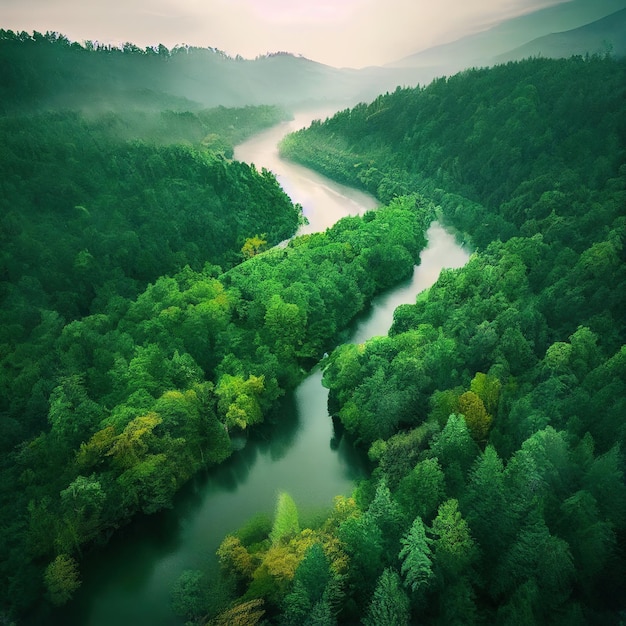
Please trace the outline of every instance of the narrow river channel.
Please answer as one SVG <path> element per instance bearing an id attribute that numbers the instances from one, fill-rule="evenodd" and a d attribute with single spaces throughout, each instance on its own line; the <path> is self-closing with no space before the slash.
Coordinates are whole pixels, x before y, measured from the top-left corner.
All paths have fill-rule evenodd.
<path id="1" fill-rule="evenodd" d="M 321 372 L 316 368 L 282 404 L 279 423 L 255 431 L 245 447 L 224 464 L 196 478 L 177 495 L 173 509 L 135 522 L 118 533 L 104 550 L 90 554 L 83 564 L 83 585 L 73 602 L 56 616 L 55 623 L 70 626 L 166 626 L 183 624 L 170 609 L 170 589 L 185 569 L 216 570 L 215 551 L 226 534 L 234 531 L 257 512 L 272 514 L 278 491 L 288 491 L 303 514 L 331 506 L 333 497 L 338 494 L 349 494 L 366 469 L 363 457 L 354 451 L 346 439 L 336 439 L 326 405 L 328 392 L 321 385 Z M 310 223 L 301 229 L 302 233 L 324 230 L 343 216 L 360 214 L 378 205 L 373 197 L 331 181 L 303 167 L 280 160 L 277 145 L 282 136 L 332 111 L 313 114 L 299 114 L 293 121 L 282 124 L 252 138 L 236 149 L 235 158 L 273 171 L 293 201 L 301 204 Z M 391 324 L 394 309 L 400 304 L 414 301 L 417 294 L 435 281 L 442 268 L 460 267 L 466 263 L 469 254 L 436 222 L 428 232 L 429 244 L 422 254 L 422 261 L 411 279 L 378 298 L 371 307 L 355 324 L 350 341 L 361 342 L 372 336 L 386 334 Z"/>

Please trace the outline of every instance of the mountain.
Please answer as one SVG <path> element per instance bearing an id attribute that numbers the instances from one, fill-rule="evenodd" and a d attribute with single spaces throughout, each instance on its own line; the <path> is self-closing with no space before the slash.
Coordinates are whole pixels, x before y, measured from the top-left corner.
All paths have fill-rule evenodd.
<path id="1" fill-rule="evenodd" d="M 567 31 L 550 34 L 534 40 L 507 53 L 496 57 L 496 62 L 503 62 L 536 56 L 541 56 L 553 58 L 564 58 L 575 55 L 596 54 L 610 53 L 620 57 L 626 55 L 626 8 L 606 17 L 581 27 Z"/>
<path id="2" fill-rule="evenodd" d="M 487 30 L 460 39 L 450 43 L 430 48 L 406 57 L 388 65 L 388 67 L 410 67 L 428 69 L 435 75 L 451 74 L 471 66 L 492 65 L 495 58 L 538 38 L 557 32 L 579 28 L 625 8 L 625 0 L 572 0 L 511 19 Z"/>
<path id="3" fill-rule="evenodd" d="M 418 81 L 412 68 L 391 68 L 339 69 L 286 53 L 269 54 L 253 60 L 231 57 L 213 48 L 178 47 L 169 50 L 163 46 L 142 50 L 130 43 L 121 48 L 74 43 L 58 33 L 22 33 L 0 30 L 0 111 L 25 111 L 69 109 L 96 111 L 138 109 L 191 111 L 220 105 L 228 107 L 270 104 L 292 109 L 308 106 L 333 105 L 339 108 L 375 98 L 379 93 L 394 90 L 397 85 L 413 85 Z"/>

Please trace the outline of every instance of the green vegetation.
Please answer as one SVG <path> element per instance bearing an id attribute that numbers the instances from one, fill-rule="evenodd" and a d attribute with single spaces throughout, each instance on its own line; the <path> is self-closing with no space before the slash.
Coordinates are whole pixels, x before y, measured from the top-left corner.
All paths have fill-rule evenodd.
<path id="1" fill-rule="evenodd" d="M 306 623 L 553 624 L 620 624 L 623 617 L 626 520 L 624 466 L 626 398 L 626 268 L 624 252 L 626 191 L 626 62 L 605 58 L 536 59 L 485 70 L 472 70 L 416 90 L 400 89 L 286 138 L 284 153 L 343 181 L 357 184 L 386 198 L 413 190 L 438 200 L 441 218 L 473 242 L 477 250 L 464 269 L 443 272 L 434 286 L 396 311 L 390 334 L 359 345 L 340 345 L 323 363 L 330 409 L 369 452 L 374 468 L 370 478 L 359 485 L 352 499 L 338 498 L 326 521 L 282 540 L 284 570 L 263 566 L 278 546 L 268 541 L 240 542 L 251 564 L 237 572 L 233 604 L 262 600 L 266 619 L 278 624 Z M 300 546 L 309 540 L 326 559 L 331 576 L 320 571 L 321 601 L 307 597 L 299 584 L 299 571 L 309 560 Z M 233 574 L 224 566 L 225 581 Z"/>
<path id="2" fill-rule="evenodd" d="M 4 450 L 40 428 L 46 399 L 53 387 L 43 387 L 47 367 L 55 368 L 52 347 L 66 323 L 116 307 L 120 316 L 128 299 L 136 297 L 152 281 L 187 267 L 200 272 L 207 263 L 227 269 L 244 259 L 240 251 L 247 239 L 262 233 L 270 246 L 292 235 L 301 219 L 299 207 L 294 207 L 271 174 L 227 159 L 203 147 L 118 140 L 109 131 L 107 122 L 122 120 L 114 114 L 89 122 L 74 112 L 0 118 L 0 136 L 4 147 L 0 156 L 0 240 L 0 278 L 3 376 L 0 408 L 11 427 L 3 430 L 2 446 Z M 217 111 L 215 117 L 234 121 L 240 112 Z M 247 130 L 252 133 L 255 109 L 249 110 Z M 257 122 L 268 118 L 263 110 Z"/>
<path id="3" fill-rule="evenodd" d="M 25 339 L 15 341 L 7 359 L 6 412 L 1 423 L 7 436 L 23 443 L 7 450 L 2 471 L 3 574 L 9 582 L 2 600 L 21 612 L 45 593 L 52 603 L 63 604 L 80 583 L 77 562 L 85 549 L 101 542 L 138 512 L 149 514 L 171 505 L 175 491 L 201 467 L 221 462 L 231 454 L 230 436 L 266 419 L 284 392 L 295 386 L 375 294 L 410 275 L 426 242 L 424 234 L 433 216 L 433 206 L 412 195 L 359 218 L 345 218 L 325 233 L 300 237 L 264 252 L 258 251 L 225 272 L 207 262 L 198 272 L 187 265 L 171 276 L 160 276 L 135 298 L 117 292 L 104 302 L 101 311 L 66 323 L 57 311 L 39 310 L 42 320 Z M 273 534 L 277 546 L 298 528 L 286 495 Z M 276 190 L 279 201 L 284 197 L 269 174 L 246 169 L 261 195 L 264 184 Z M 197 588 L 197 578 L 184 581 L 185 594 Z M 37 619 L 45 619 L 46 605 L 39 605 Z M 246 168 L 242 164 L 219 162 L 223 167 Z M 379 272 L 384 262 L 392 274 Z M 20 368 L 9 368 L 19 357 Z"/>
<path id="4" fill-rule="evenodd" d="M 154 69 L 174 57 L 166 50 L 82 48 L 55 34 L 26 36 L 1 30 L 0 201 L 0 247 L 1 347 L 0 438 L 3 454 L 0 468 L 2 615 L 46 622 L 51 605 L 64 605 L 81 585 L 80 560 L 86 550 L 106 542 L 112 533 L 139 513 L 150 514 L 170 505 L 179 487 L 201 468 L 224 461 L 232 452 L 230 437 L 268 418 L 284 392 L 294 387 L 375 294 L 410 274 L 425 243 L 424 233 L 433 215 L 433 205 L 414 196 L 398 200 L 378 212 L 340 222 L 326 233 L 298 238 L 277 247 L 294 234 L 303 217 L 269 172 L 230 160 L 234 143 L 285 118 L 285 112 L 273 106 L 205 109 L 157 94 L 152 99 L 114 89 L 110 80 L 131 85 L 145 66 Z M 177 609 L 197 619 L 204 598 L 199 575 L 190 575 L 179 584 Z M 280 524 L 274 530 L 277 543 L 293 529 L 287 495 Z M 88 71 L 91 62 L 93 70 L 107 68 L 100 85 Z M 258 614 L 256 599 L 240 611 Z M 379 270 L 386 263 L 392 278 Z M 124 66 L 123 54 L 135 61 Z"/>
<path id="5" fill-rule="evenodd" d="M 192 623 L 233 624 L 431 623 L 436 624 L 620 624 L 624 609 L 626 351 L 624 238 L 626 234 L 626 61 L 607 58 L 537 59 L 464 73 L 415 89 L 399 89 L 286 138 L 283 152 L 342 181 L 364 187 L 389 204 L 360 218 L 343 218 L 327 232 L 291 239 L 301 216 L 269 173 L 230 161 L 233 142 L 282 118 L 274 107 L 202 110 L 156 79 L 188 55 L 203 63 L 210 51 L 83 48 L 57 36 L 0 32 L 0 101 L 1 371 L 0 562 L 3 620 L 27 616 L 41 624 L 80 587 L 80 557 L 137 514 L 150 514 L 170 505 L 177 489 L 202 467 L 221 462 L 232 453 L 231 437 L 271 417 L 278 400 L 329 350 L 374 295 L 410 275 L 425 243 L 424 233 L 435 213 L 477 249 L 464 269 L 443 272 L 434 286 L 396 311 L 389 336 L 338 348 L 322 361 L 331 410 L 372 459 L 373 471 L 350 498 L 338 497 L 326 518 L 306 525 L 288 494 L 279 495 L 274 521 L 258 518 L 222 542 L 218 552 L 223 577 L 211 587 L 201 571 L 185 572 L 171 594 L 175 611 Z M 125 89 L 111 94 L 110 105 L 98 105 L 122 67 L 127 87 L 140 76 L 155 78 L 155 93 Z"/>

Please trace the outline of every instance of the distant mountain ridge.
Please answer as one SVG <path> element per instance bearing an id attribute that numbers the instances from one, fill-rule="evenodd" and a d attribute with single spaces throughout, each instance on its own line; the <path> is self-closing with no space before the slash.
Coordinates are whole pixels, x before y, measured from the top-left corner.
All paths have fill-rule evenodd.
<path id="1" fill-rule="evenodd" d="M 626 8 L 626 0 L 571 0 L 559 4 L 508 20 L 492 28 L 449 43 L 426 49 L 387 65 L 386 67 L 419 68 L 425 73 L 428 69 L 433 76 L 445 74 L 449 75 L 472 66 L 487 66 L 499 62 L 506 56 L 508 60 L 524 58 L 525 53 L 521 48 L 539 38 L 563 31 L 573 31 L 599 21 Z M 521 49 L 518 55 L 513 55 L 511 51 Z"/>
<path id="2" fill-rule="evenodd" d="M 542 56 L 554 58 L 563 58 L 575 55 L 610 53 L 620 57 L 626 55 L 626 8 L 606 17 L 576 29 L 550 34 L 534 40 L 494 59 L 498 62 L 504 62 L 534 56 Z"/>
<path id="3" fill-rule="evenodd" d="M 179 47 L 169 50 L 163 46 L 142 50 L 131 44 L 119 48 L 72 42 L 59 33 L 31 34 L 0 30 L 0 112 L 14 110 L 76 109 L 100 111 L 110 109 L 195 110 L 218 106 L 235 107 L 266 104 L 277 105 L 289 110 L 332 106 L 341 109 L 372 100 L 397 88 L 428 84 L 438 76 L 451 75 L 470 67 L 487 66 L 531 56 L 558 57 L 589 53 L 626 54 L 626 0 L 571 0 L 505 22 L 493 28 L 441 46 L 436 46 L 386 66 L 359 69 L 337 68 L 284 52 L 269 54 L 250 60 L 230 56 L 213 48 Z"/>
<path id="4" fill-rule="evenodd" d="M 249 105 L 272 104 L 291 109 L 335 105 L 339 108 L 375 98 L 379 94 L 413 82 L 415 73 L 412 69 L 392 68 L 339 69 L 287 53 L 270 54 L 250 60 L 229 56 L 215 49 L 179 47 L 169 50 L 163 46 L 142 50 L 130 44 L 121 49 L 109 46 L 80 45 L 57 33 L 16 33 L 0 30 L 0 99 L 0 111 L 14 108 L 39 110 L 61 108 L 99 110 L 126 108 L 189 110 L 218 106 L 235 107 Z"/>

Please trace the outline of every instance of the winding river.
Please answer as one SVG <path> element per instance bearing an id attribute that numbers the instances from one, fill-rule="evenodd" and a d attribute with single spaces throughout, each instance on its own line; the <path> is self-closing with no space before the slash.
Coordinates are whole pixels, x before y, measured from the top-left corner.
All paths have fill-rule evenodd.
<path id="1" fill-rule="evenodd" d="M 279 423 L 254 431 L 245 447 L 222 465 L 196 478 L 177 495 L 174 508 L 156 515 L 139 519 L 118 533 L 104 549 L 90 555 L 83 564 L 83 584 L 74 601 L 55 616 L 54 623 L 70 626 L 168 626 L 182 623 L 171 611 L 169 601 L 171 587 L 185 569 L 216 570 L 215 551 L 226 534 L 235 530 L 256 513 L 272 514 L 278 491 L 290 492 L 303 516 L 331 506 L 333 497 L 338 494 L 349 494 L 359 478 L 366 474 L 365 461 L 344 438 L 335 436 L 326 406 L 327 392 L 321 385 L 321 372 L 316 368 L 282 404 Z M 323 118 L 332 111 L 298 114 L 294 120 L 284 123 L 254 137 L 237 147 L 234 158 L 272 170 L 293 201 L 301 204 L 310 224 L 301 227 L 301 234 L 323 230 L 345 215 L 355 215 L 376 207 L 377 201 L 367 194 L 333 182 L 303 167 L 280 160 L 276 144 L 287 133 L 308 125 L 312 119 Z M 411 279 L 379 297 L 354 325 L 351 341 L 361 342 L 370 337 L 387 333 L 392 321 L 393 311 L 399 304 L 413 302 L 417 293 L 431 285 L 444 267 L 459 267 L 466 263 L 468 255 L 440 225 L 434 223 L 428 232 L 429 242 Z"/>

